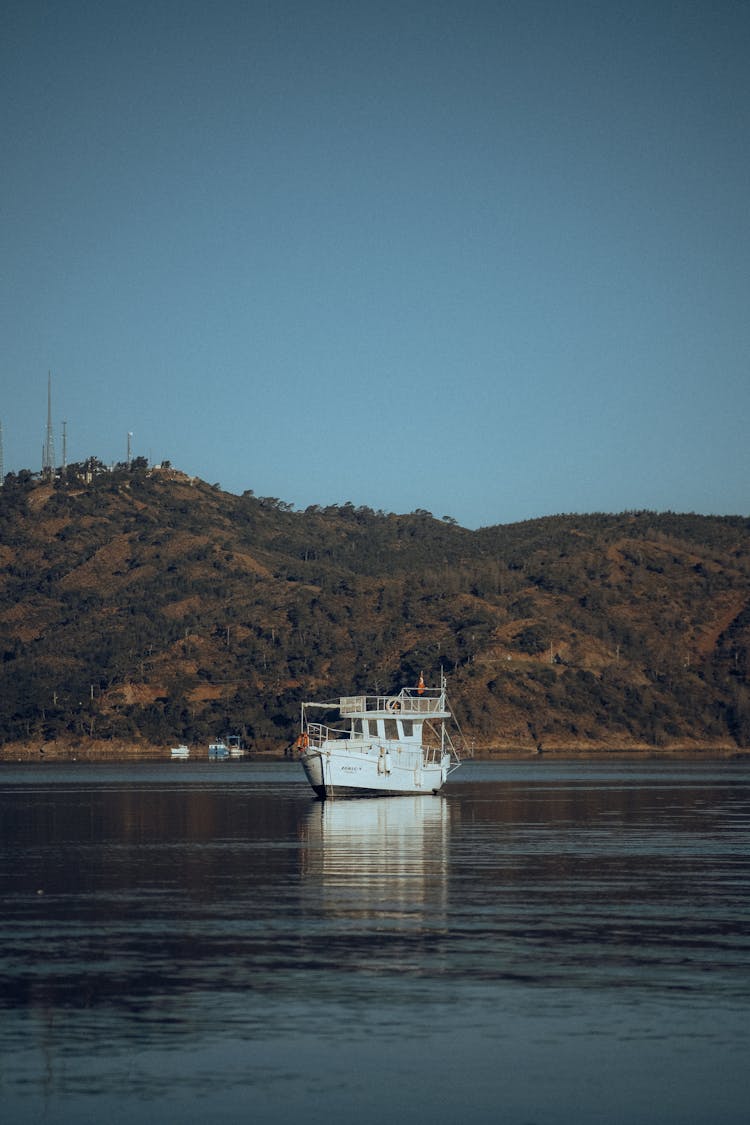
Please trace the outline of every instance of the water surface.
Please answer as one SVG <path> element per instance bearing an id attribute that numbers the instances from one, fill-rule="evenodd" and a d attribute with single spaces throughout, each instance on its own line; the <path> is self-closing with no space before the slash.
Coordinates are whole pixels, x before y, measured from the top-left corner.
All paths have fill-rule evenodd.
<path id="1" fill-rule="evenodd" d="M 464 765 L 442 795 L 318 803 L 295 764 L 211 763 L 3 765 L 0 769 L 0 1105 L 8 1122 L 159 1121 L 351 1122 L 403 1121 L 543 1123 L 746 1121 L 750 1032 L 750 762 L 559 763 L 540 761 Z"/>

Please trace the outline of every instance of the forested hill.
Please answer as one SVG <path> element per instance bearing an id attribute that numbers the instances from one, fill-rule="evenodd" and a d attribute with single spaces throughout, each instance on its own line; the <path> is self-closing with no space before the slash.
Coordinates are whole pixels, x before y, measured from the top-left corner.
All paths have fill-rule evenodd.
<path id="1" fill-rule="evenodd" d="M 25 473 L 8 476 L 0 490 L 0 741 L 5 755 L 21 744 L 53 747 L 94 740 L 167 747 L 179 741 L 201 746 L 217 735 L 240 732 L 252 748 L 283 750 L 293 737 L 301 699 L 413 685 L 421 672 L 434 683 L 444 666 L 461 726 L 478 748 L 555 751 L 564 748 L 738 749 L 750 746 L 748 647 L 750 639 L 750 520 L 673 514 L 567 515 L 471 531 L 424 511 L 399 516 L 348 505 L 297 511 L 277 499 L 233 495 L 169 469 L 152 470 L 137 462 L 109 472 L 70 468 L 67 482 L 42 483 Z"/>

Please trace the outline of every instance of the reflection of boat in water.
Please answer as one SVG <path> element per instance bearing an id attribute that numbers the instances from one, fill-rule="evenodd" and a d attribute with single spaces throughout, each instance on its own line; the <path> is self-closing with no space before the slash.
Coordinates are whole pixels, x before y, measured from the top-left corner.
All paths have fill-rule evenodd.
<path id="1" fill-rule="evenodd" d="M 393 911 L 405 916 L 419 912 L 427 901 L 440 902 L 445 896 L 449 813 L 448 802 L 441 795 L 421 795 L 384 801 L 377 798 L 313 803 L 303 826 L 302 871 L 305 881 L 321 881 L 326 893 L 326 907 L 339 915 Z"/>
<path id="2" fill-rule="evenodd" d="M 391 851 L 398 850 L 398 846 L 421 837 L 424 832 L 444 825 L 448 820 L 447 802 L 439 795 L 431 795 L 427 798 L 402 796 L 398 801 L 382 802 L 374 798 L 355 802 L 328 802 L 323 806 L 313 803 L 307 821 L 308 838 L 316 837 L 327 846 L 336 845 L 337 849 L 352 847 L 359 858 L 364 860 L 371 851 L 382 861 L 382 845 L 387 836 Z"/>
<path id="3" fill-rule="evenodd" d="M 460 764 L 460 757 L 446 726 L 452 715 L 448 708 L 445 678 L 441 672 L 441 685 L 436 688 L 426 688 L 421 677 L 417 688 L 403 688 L 398 694 L 347 696 L 333 702 L 305 702 L 301 709 L 301 730 L 297 743 L 303 768 L 312 788 L 319 797 L 424 794 L 436 794 L 445 783 L 449 774 Z M 312 709 L 339 711 L 338 725 L 315 721 L 309 717 Z"/>

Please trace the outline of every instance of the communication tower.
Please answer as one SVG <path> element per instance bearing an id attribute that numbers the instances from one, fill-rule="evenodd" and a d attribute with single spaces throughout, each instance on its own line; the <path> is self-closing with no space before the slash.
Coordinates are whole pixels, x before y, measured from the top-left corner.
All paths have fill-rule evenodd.
<path id="1" fill-rule="evenodd" d="M 0 487 L 2 487 L 4 482 L 4 466 L 3 443 L 3 435 L 2 422 L 0 419 Z"/>
<path id="2" fill-rule="evenodd" d="M 48 415 L 47 422 L 46 439 L 43 450 L 43 461 L 42 470 L 45 475 L 51 478 L 54 474 L 55 464 L 54 436 L 52 423 L 51 386 L 51 373 L 48 371 Z"/>

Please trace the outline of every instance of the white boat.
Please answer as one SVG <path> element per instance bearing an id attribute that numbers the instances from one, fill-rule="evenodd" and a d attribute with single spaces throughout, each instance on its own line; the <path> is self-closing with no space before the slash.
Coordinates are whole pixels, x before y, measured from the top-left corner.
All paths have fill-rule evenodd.
<path id="1" fill-rule="evenodd" d="M 227 739 L 231 759 L 243 758 L 245 756 L 245 752 L 242 746 L 240 736 L 234 735 L 230 735 Z"/>
<path id="2" fill-rule="evenodd" d="M 190 751 L 187 745 L 182 744 L 178 746 L 171 748 L 171 758 L 177 760 L 187 760 L 190 755 Z"/>
<path id="3" fill-rule="evenodd" d="M 208 754 L 209 760 L 221 760 L 236 759 L 244 757 L 245 752 L 241 744 L 241 740 L 240 736 L 234 735 L 230 735 L 225 738 L 220 738 L 210 743 L 208 749 Z"/>
<path id="4" fill-rule="evenodd" d="M 417 688 L 403 688 L 398 694 L 345 696 L 333 702 L 306 702 L 301 705 L 301 728 L 297 743 L 301 763 L 311 787 L 319 797 L 436 794 L 460 763 L 460 756 L 446 726 L 452 715 L 448 708 L 445 678 L 441 673 L 441 685 L 436 688 L 426 688 L 421 676 Z M 336 725 L 312 720 L 310 713 L 315 709 L 339 712 Z"/>

